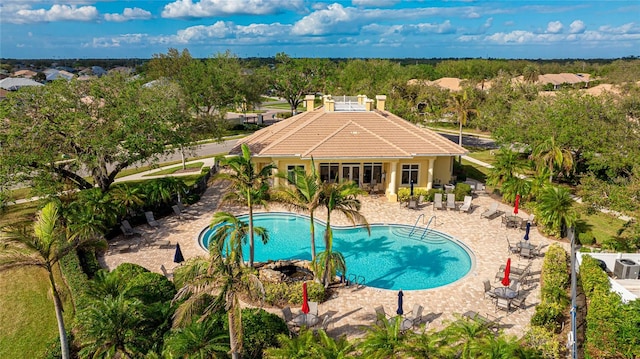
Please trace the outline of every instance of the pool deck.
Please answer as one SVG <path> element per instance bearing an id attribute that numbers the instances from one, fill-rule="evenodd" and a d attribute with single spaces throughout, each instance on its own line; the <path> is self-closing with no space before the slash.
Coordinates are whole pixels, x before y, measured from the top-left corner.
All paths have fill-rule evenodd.
<path id="1" fill-rule="evenodd" d="M 499 268 L 510 256 L 513 266 L 525 265 L 530 261 L 508 253 L 506 237 L 514 244 L 523 238 L 524 231 L 501 226 L 500 216 L 492 219 L 481 218 L 481 213 L 496 201 L 482 191 L 473 197 L 473 211 L 468 214 L 459 211 L 435 210 L 427 203 L 417 210 L 409 209 L 396 203 L 390 203 L 382 196 L 376 198 L 367 196 L 362 198 L 363 205 L 361 212 L 370 223 L 395 223 L 413 225 L 421 213 L 428 219 L 435 215 L 431 228 L 444 232 L 463 242 L 475 255 L 475 266 L 467 276 L 447 286 L 426 290 L 404 291 L 404 313 L 409 312 L 415 303 L 424 306 L 423 317 L 433 318 L 428 328 L 442 328 L 447 322 L 455 319 L 454 313 L 462 314 L 469 311 L 501 317 L 500 324 L 505 333 L 518 336 L 525 332 L 540 297 L 539 281 L 542 258 L 532 259 L 533 285 L 527 286 L 526 309 L 513 310 L 508 314 L 504 311 L 496 310 L 492 300 L 484 299 L 483 280 L 489 279 L 493 286 L 501 286 L 500 282 L 494 282 L 494 277 Z M 350 338 L 362 335 L 362 326 L 375 323 L 375 307 L 383 305 L 388 314 L 395 314 L 397 306 L 397 291 L 365 287 L 361 288 L 339 288 L 332 298 L 319 305 L 319 314 L 332 313 L 332 318 L 328 328 L 331 335 L 347 334 Z M 208 254 L 198 245 L 196 239 L 201 230 L 209 224 L 214 213 L 220 209 L 243 215 L 247 210 L 239 207 L 220 207 L 221 192 L 225 187 L 219 182 L 208 189 L 199 202 L 188 208 L 193 214 L 183 219 L 172 216 L 160 219 L 160 228 L 152 229 L 146 225 L 135 228 L 143 231 L 142 237 L 147 241 L 168 240 L 173 244 L 179 243 L 185 259 Z M 154 245 L 141 247 L 125 253 L 114 251 L 100 258 L 102 265 L 110 270 L 125 262 L 135 263 L 160 274 L 162 264 L 170 274 L 177 264 L 173 263 L 174 248 L 160 248 Z M 551 243 L 558 243 L 568 249 L 568 244 L 547 239 L 532 226 L 529 241 L 536 245 L 544 243 L 543 254 Z M 333 214 L 332 224 L 343 225 L 349 224 L 341 215 Z M 511 213 L 514 208 L 501 203 L 498 208 L 501 212 Z M 285 211 L 281 206 L 271 205 L 268 211 Z M 325 216 L 321 210 L 315 216 L 322 221 Z M 272 312 L 280 314 L 279 308 L 264 308 Z M 138 240 L 117 238 L 118 242 Z M 525 219 L 529 215 L 521 211 L 519 215 Z"/>

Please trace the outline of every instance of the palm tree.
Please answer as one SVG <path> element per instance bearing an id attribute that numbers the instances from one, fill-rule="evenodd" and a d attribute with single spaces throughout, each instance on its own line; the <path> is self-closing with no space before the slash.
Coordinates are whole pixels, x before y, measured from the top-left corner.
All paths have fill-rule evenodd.
<path id="1" fill-rule="evenodd" d="M 459 124 L 459 146 L 462 146 L 462 128 L 466 124 L 470 114 L 474 114 L 478 116 L 480 114 L 478 110 L 471 107 L 473 102 L 468 98 L 467 92 L 468 91 L 464 90 L 462 95 L 456 94 L 452 94 L 452 95 L 448 102 L 449 102 L 448 106 L 445 111 L 453 112 L 455 114 Z"/>
<path id="2" fill-rule="evenodd" d="M 501 191 L 504 200 L 510 203 L 514 203 L 517 195 L 519 194 L 523 200 L 529 197 L 531 190 L 531 184 L 528 180 L 521 178 L 516 177 L 512 177 L 512 178 L 504 182 Z M 523 204 L 524 201 L 520 203 Z"/>
<path id="3" fill-rule="evenodd" d="M 242 155 L 227 158 L 222 161 L 222 164 L 228 166 L 232 173 L 222 172 L 218 174 L 217 179 L 229 180 L 231 183 L 232 191 L 226 193 L 223 198 L 223 202 L 232 202 L 246 204 L 249 211 L 249 239 L 250 247 L 249 266 L 253 268 L 254 256 L 253 205 L 267 205 L 266 201 L 269 188 L 268 180 L 276 167 L 272 164 L 268 164 L 258 171 L 256 166 L 252 159 L 251 152 L 246 144 L 241 145 Z"/>
<path id="4" fill-rule="evenodd" d="M 220 247 L 219 250 L 226 256 L 237 256 L 240 258 L 229 258 L 233 262 L 237 261 L 242 265 L 244 262 L 242 246 L 246 241 L 246 237 L 251 229 L 247 223 L 242 221 L 232 214 L 228 212 L 218 212 L 214 214 L 210 227 L 215 230 L 210 238 L 209 246 L 213 245 L 220 246 L 227 244 L 224 248 Z M 269 238 L 267 230 L 263 227 L 253 227 L 253 233 L 257 234 L 261 239 L 263 243 L 267 242 Z M 229 238 L 228 242 L 224 241 Z"/>
<path id="5" fill-rule="evenodd" d="M 448 325 L 442 332 L 449 347 L 455 350 L 459 353 L 458 357 L 465 358 L 471 358 L 474 348 L 476 340 L 493 335 L 489 327 L 479 321 L 461 318 Z"/>
<path id="6" fill-rule="evenodd" d="M 432 331 L 427 331 L 423 329 L 422 333 L 409 332 L 406 340 L 403 345 L 403 350 L 407 357 L 422 358 L 442 359 L 455 357 L 455 351 L 447 345 L 445 338 L 440 332 Z"/>
<path id="7" fill-rule="evenodd" d="M 362 357 L 379 359 L 394 358 L 401 358 L 403 353 L 407 337 L 402 333 L 401 329 L 402 317 L 398 316 L 391 320 L 386 320 L 386 318 L 382 318 L 373 326 L 366 329 L 366 333 L 357 346 L 361 353 Z"/>
<path id="8" fill-rule="evenodd" d="M 136 210 L 144 205 L 146 196 L 143 191 L 143 186 L 134 186 L 126 184 L 117 185 L 110 189 L 109 193 L 111 197 L 116 204 L 125 208 L 128 213 L 131 214 L 135 213 L 135 209 Z"/>
<path id="9" fill-rule="evenodd" d="M 519 153 L 503 147 L 495 156 L 495 161 L 488 177 L 488 183 L 493 186 L 501 186 L 504 182 L 509 180 L 524 170 L 526 166 L 524 161 L 520 157 Z"/>
<path id="10" fill-rule="evenodd" d="M 577 219 L 577 214 L 573 207 L 574 201 L 571 197 L 571 193 L 566 189 L 561 187 L 549 186 L 543 190 L 538 200 L 537 209 L 539 216 L 541 222 L 550 227 L 551 230 L 557 233 L 561 236 L 564 235 L 565 229 L 574 225 Z"/>
<path id="11" fill-rule="evenodd" d="M 347 357 L 355 351 L 355 347 L 347 338 L 345 334 L 335 339 L 329 336 L 323 329 L 319 329 L 317 333 L 317 343 L 314 349 L 315 357 L 326 359 L 342 359 Z"/>
<path id="12" fill-rule="evenodd" d="M 316 345 L 314 336 L 312 331 L 305 328 L 301 328 L 298 336 L 291 338 L 285 334 L 280 334 L 276 337 L 280 347 L 277 348 L 273 347 L 265 349 L 265 358 L 270 359 L 304 359 L 313 357 L 314 350 Z"/>
<path id="13" fill-rule="evenodd" d="M 308 174 L 302 168 L 296 168 L 293 172 L 279 175 L 287 180 L 291 186 L 283 186 L 277 189 L 277 193 L 276 200 L 283 203 L 291 209 L 307 211 L 310 217 L 310 231 L 311 241 L 312 261 L 316 260 L 315 235 L 315 224 L 314 217 L 315 211 L 320 205 L 321 183 L 312 158 L 311 161 L 311 170 Z"/>
<path id="14" fill-rule="evenodd" d="M 359 186 L 351 181 L 337 182 L 332 183 L 326 182 L 322 184 L 319 201 L 322 206 L 326 208 L 327 212 L 326 229 L 324 237 L 326 255 L 323 255 L 324 262 L 323 269 L 333 268 L 329 262 L 335 257 L 332 252 L 333 236 L 331 225 L 331 216 L 333 211 L 337 211 L 347 217 L 354 225 L 357 223 L 364 223 L 370 234 L 370 227 L 363 215 L 359 212 L 361 208 L 361 202 L 357 197 L 365 193 Z M 323 279 L 323 284 L 327 287 L 331 279 L 329 270 L 324 270 L 322 275 Z M 320 268 L 317 258 L 314 266 Z"/>
<path id="15" fill-rule="evenodd" d="M 535 66 L 531 65 L 527 65 L 523 70 L 523 78 L 526 83 L 534 83 L 538 80 L 540 73 L 539 69 Z"/>
<path id="16" fill-rule="evenodd" d="M 534 149 L 532 156 L 532 158 L 540 164 L 549 168 L 549 182 L 553 181 L 554 170 L 559 169 L 567 174 L 572 170 L 574 162 L 573 159 L 573 155 L 570 150 L 562 147 L 556 143 L 555 138 L 552 136 L 546 140 L 537 145 Z"/>
<path id="17" fill-rule="evenodd" d="M 60 259 L 78 247 L 87 244 L 94 239 L 86 236 L 78 236 L 63 228 L 60 222 L 59 208 L 57 202 L 48 202 L 38 215 L 36 221 L 31 229 L 24 227 L 5 227 L 0 234 L 0 243 L 4 248 L 0 255 L 0 270 L 17 267 L 32 266 L 42 268 L 47 271 L 49 277 L 57 320 L 62 354 L 62 358 L 66 359 L 70 357 L 69 349 L 63 315 L 63 306 L 54 276 L 54 271 Z"/>
<path id="18" fill-rule="evenodd" d="M 85 357 L 129 358 L 138 356 L 151 344 L 146 336 L 140 334 L 138 328 L 144 325 L 145 319 L 143 314 L 145 305 L 139 300 L 135 298 L 127 298 L 122 294 L 114 297 L 107 296 L 99 300 L 95 300 L 83 310 L 79 312 L 77 317 L 79 328 L 79 339 L 81 347 L 80 356 Z"/>
<path id="19" fill-rule="evenodd" d="M 226 358 L 229 351 L 229 339 L 221 324 L 213 320 L 204 320 L 206 321 L 194 322 L 184 328 L 180 328 L 173 331 L 165 341 L 163 352 L 164 357 L 179 358 L 209 359 L 216 358 Z"/>
<path id="20" fill-rule="evenodd" d="M 209 246 L 210 258 L 208 265 L 204 266 L 201 260 L 192 261 L 187 264 L 188 268 L 182 271 L 176 281 L 186 284 L 177 292 L 174 302 L 181 302 L 174 315 L 174 326 L 178 326 L 184 323 L 191 323 L 198 314 L 202 314 L 199 320 L 205 320 L 213 313 L 220 310 L 225 310 L 228 316 L 229 328 L 229 338 L 232 357 L 238 359 L 242 348 L 242 339 L 243 335 L 239 294 L 255 297 L 256 293 L 263 299 L 264 289 L 260 281 L 251 271 L 243 270 L 241 248 L 247 226 L 244 222 L 238 220 L 232 215 L 224 212 L 213 217 L 212 226 L 223 220 L 232 224 L 227 227 L 221 226 L 215 233 Z M 266 234 L 266 229 L 257 226 L 254 230 Z"/>

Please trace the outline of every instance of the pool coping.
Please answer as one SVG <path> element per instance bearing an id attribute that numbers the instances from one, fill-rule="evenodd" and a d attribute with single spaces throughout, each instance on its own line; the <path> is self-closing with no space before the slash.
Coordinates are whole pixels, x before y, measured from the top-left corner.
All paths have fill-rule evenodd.
<path id="1" fill-rule="evenodd" d="M 469 269 L 466 274 L 458 278 L 452 282 L 435 287 L 418 289 L 400 289 L 404 292 L 413 292 L 437 290 L 443 288 L 454 285 L 467 278 L 476 271 L 477 262 L 475 252 L 463 241 L 444 232 L 432 228 L 424 227 L 424 232 L 428 229 L 436 232 L 440 234 L 448 240 L 460 246 L 469 257 L 471 263 Z M 260 212 L 255 212 L 253 216 L 270 215 L 284 215 L 304 218 L 310 221 L 311 217 L 308 215 L 299 213 L 282 211 L 262 211 Z M 203 244 L 204 233 L 212 228 L 209 224 L 199 232 L 195 239 L 199 247 L 204 253 L 208 253 Z M 417 222 L 414 226 L 400 223 L 376 222 L 374 223 L 369 223 L 369 226 L 394 226 L 414 229 L 418 227 Z M 345 228 L 366 228 L 365 224 L 347 225 L 332 224 L 332 228 L 344 229 Z M 364 286 L 370 288 L 377 290 L 396 292 L 399 290 L 395 289 L 382 288 L 365 284 Z M 314 217 L 315 222 L 326 226 L 326 221 Z M 248 217 L 248 213 L 236 214 L 236 217 Z M 413 239 L 419 242 L 420 239 Z"/>

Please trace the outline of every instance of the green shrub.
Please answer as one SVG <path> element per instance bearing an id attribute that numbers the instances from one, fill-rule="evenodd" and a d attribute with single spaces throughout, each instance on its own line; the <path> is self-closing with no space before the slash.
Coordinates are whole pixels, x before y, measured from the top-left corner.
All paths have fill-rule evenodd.
<path id="1" fill-rule="evenodd" d="M 278 345 L 276 337 L 280 334 L 288 334 L 289 332 L 287 325 L 279 316 L 267 312 L 261 309 L 242 309 L 243 336 L 243 349 L 242 358 L 262 358 L 264 349 Z"/>
<path id="2" fill-rule="evenodd" d="M 265 292 L 265 302 L 270 305 L 282 306 L 283 305 L 302 305 L 302 282 L 295 282 L 293 283 L 264 283 Z M 325 289 L 322 284 L 314 281 L 307 281 L 307 292 L 309 301 L 323 302 L 325 299 Z"/>
<path id="3" fill-rule="evenodd" d="M 85 294 L 85 290 L 88 286 L 89 279 L 82 269 L 77 255 L 75 251 L 72 251 L 62 258 L 59 263 L 66 282 L 68 285 L 71 292 L 75 308 L 83 308 L 86 304 L 87 298 Z"/>
<path id="4" fill-rule="evenodd" d="M 563 348 L 558 338 L 553 331 L 550 331 L 541 326 L 532 326 L 530 330 L 525 334 L 524 339 L 528 345 L 540 351 L 544 358 L 560 359 L 564 357 L 562 352 Z"/>
<path id="5" fill-rule="evenodd" d="M 456 201 L 463 201 L 465 196 L 467 196 L 471 194 L 471 187 L 469 184 L 463 183 L 457 183 L 455 186 L 454 190 L 455 198 Z"/>
<path id="6" fill-rule="evenodd" d="M 542 327 L 550 331 L 555 332 L 560 328 L 560 323 L 563 317 L 564 308 L 557 303 L 543 302 L 536 306 L 534 315 L 532 317 L 531 322 L 532 326 Z"/>
<path id="7" fill-rule="evenodd" d="M 596 291 L 605 292 L 610 289 L 610 285 L 607 274 L 601 269 L 597 260 L 588 255 L 583 255 L 579 271 L 580 282 L 583 290 L 586 296 L 589 297 Z"/>
<path id="8" fill-rule="evenodd" d="M 403 202 L 408 201 L 410 197 L 410 188 L 400 188 L 398 191 L 398 201 Z M 429 199 L 429 191 L 423 188 L 414 188 L 414 197 L 424 196 L 424 201 L 431 201 L 434 199 Z"/>
<path id="9" fill-rule="evenodd" d="M 125 290 L 127 297 L 133 297 L 137 298 L 146 304 L 150 304 L 158 302 L 166 302 L 172 300 L 176 293 L 176 290 L 173 283 L 161 274 L 150 272 L 143 272 L 138 275 L 126 283 Z"/>
<path id="10" fill-rule="evenodd" d="M 122 281 L 127 282 L 131 280 L 137 276 L 142 273 L 149 272 L 147 269 L 139 265 L 131 263 L 122 263 L 115 268 L 110 274 L 110 275 L 118 277 Z"/>
<path id="11" fill-rule="evenodd" d="M 580 244 L 587 245 L 591 245 L 595 243 L 596 243 L 596 239 L 592 231 L 588 231 L 583 233 L 579 233 L 578 237 Z"/>

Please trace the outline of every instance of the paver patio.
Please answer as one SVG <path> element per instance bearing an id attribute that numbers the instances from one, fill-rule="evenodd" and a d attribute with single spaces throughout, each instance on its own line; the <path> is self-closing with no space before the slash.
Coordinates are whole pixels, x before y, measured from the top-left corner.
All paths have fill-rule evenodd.
<path id="1" fill-rule="evenodd" d="M 478 193 L 473 200 L 474 210 L 469 214 L 457 211 L 434 211 L 428 203 L 417 210 L 409 209 L 396 203 L 388 203 L 384 197 L 375 198 L 367 196 L 362 198 L 363 204 L 361 212 L 370 223 L 395 223 L 413 225 L 420 214 L 424 214 L 427 220 L 435 215 L 431 228 L 447 233 L 465 243 L 475 254 L 475 265 L 467 276 L 447 286 L 428 290 L 404 291 L 404 306 L 407 311 L 417 303 L 425 307 L 423 315 L 435 317 L 428 328 L 441 328 L 449 321 L 455 319 L 453 313 L 461 314 L 470 311 L 502 317 L 502 328 L 507 334 L 519 335 L 525 332 L 540 297 L 539 281 L 542 258 L 532 260 L 533 285 L 527 297 L 526 308 L 513 311 L 507 315 L 504 311 L 496 311 L 493 303 L 483 295 L 483 280 L 488 279 L 495 285 L 494 276 L 501 264 L 505 263 L 509 256 L 506 237 L 514 244 L 523 237 L 524 231 L 502 227 L 500 217 L 490 220 L 479 216 L 495 200 L 485 193 Z M 366 287 L 358 289 L 350 288 L 339 288 L 336 296 L 319 305 L 320 316 L 330 311 L 333 315 L 329 328 L 330 334 L 336 335 L 345 333 L 352 337 L 362 335 L 362 325 L 370 325 L 375 322 L 375 306 L 383 305 L 388 313 L 394 313 L 397 305 L 397 291 Z M 185 259 L 208 254 L 197 244 L 197 238 L 202 229 L 208 226 L 215 211 L 223 209 L 238 214 L 244 214 L 246 210 L 240 207 L 219 206 L 223 184 L 217 183 L 208 189 L 199 202 L 188 208 L 197 214 L 190 219 L 180 220 L 175 216 L 159 219 L 160 227 L 154 230 L 147 226 L 136 227 L 143 230 L 145 238 L 150 240 L 161 239 L 180 244 Z M 170 272 L 177 266 L 173 261 L 174 248 L 161 249 L 154 246 L 143 247 L 128 253 L 115 252 L 101 257 L 101 263 L 110 270 L 125 262 L 136 263 L 152 271 L 161 273 L 161 264 Z M 542 235 L 533 226 L 529 241 L 534 244 L 544 243 L 543 254 L 553 242 Z M 339 215 L 333 215 L 332 224 L 345 225 L 350 224 Z M 526 264 L 528 260 L 511 255 L 512 265 Z M 511 214 L 513 208 L 501 203 L 498 210 Z M 269 211 L 285 211 L 279 205 L 271 205 Z M 264 308 L 275 313 L 280 313 L 279 308 Z M 316 216 L 321 220 L 325 217 L 321 211 Z M 528 217 L 527 213 L 521 212 L 519 216 Z M 567 249 L 568 243 L 560 243 Z"/>

